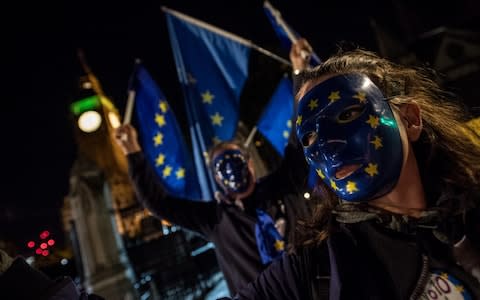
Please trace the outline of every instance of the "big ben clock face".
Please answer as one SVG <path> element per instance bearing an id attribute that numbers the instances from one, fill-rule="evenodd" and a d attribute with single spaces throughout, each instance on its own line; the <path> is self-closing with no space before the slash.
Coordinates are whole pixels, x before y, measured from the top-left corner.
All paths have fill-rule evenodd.
<path id="1" fill-rule="evenodd" d="M 100 115 L 97 111 L 88 111 L 83 113 L 82 113 L 78 119 L 78 125 L 80 129 L 84 132 L 89 133 L 96 131 L 100 126 L 102 122 L 102 119 Z"/>

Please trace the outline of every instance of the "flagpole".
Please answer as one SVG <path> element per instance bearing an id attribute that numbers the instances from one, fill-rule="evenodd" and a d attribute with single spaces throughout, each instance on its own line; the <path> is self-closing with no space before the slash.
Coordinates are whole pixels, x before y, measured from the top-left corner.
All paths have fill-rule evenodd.
<path id="1" fill-rule="evenodd" d="M 244 45 L 261 53 L 279 62 L 288 66 L 291 66 L 291 63 L 287 60 L 255 44 L 251 41 L 229 32 L 219 28 L 215 26 L 200 20 L 184 14 L 172 9 L 162 6 L 161 8 L 163 12 L 170 14 L 178 18 L 202 28 L 215 33 Z"/>
<path id="2" fill-rule="evenodd" d="M 130 78 L 128 88 L 128 94 L 126 106 L 124 115 L 123 124 L 130 124 L 131 122 L 135 99 L 136 94 L 135 85 L 134 85 L 136 73 L 138 66 L 141 62 L 141 60 L 137 58 L 135 61 L 134 69 Z"/>
<path id="3" fill-rule="evenodd" d="M 92 85 L 92 87 L 96 94 L 100 96 L 105 98 L 105 95 L 102 89 L 98 80 L 92 71 L 86 60 L 84 52 L 81 48 L 77 50 L 77 55 L 81 65 L 88 78 Z"/>
<path id="4" fill-rule="evenodd" d="M 248 148 L 250 144 L 253 139 L 254 136 L 258 129 L 257 126 L 254 126 L 250 132 L 243 146 L 246 148 Z"/>

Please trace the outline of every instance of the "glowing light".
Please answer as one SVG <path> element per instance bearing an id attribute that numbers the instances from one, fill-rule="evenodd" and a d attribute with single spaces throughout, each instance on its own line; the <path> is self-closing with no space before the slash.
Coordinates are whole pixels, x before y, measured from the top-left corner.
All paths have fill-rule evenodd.
<path id="1" fill-rule="evenodd" d="M 40 246 L 41 249 L 46 249 L 48 247 L 47 244 L 48 243 L 41 243 Z"/>
<path id="2" fill-rule="evenodd" d="M 67 265 L 69 261 L 67 260 L 69 259 L 64 258 L 63 259 L 62 258 L 60 262 L 61 264 L 62 265 Z"/>
<path id="3" fill-rule="evenodd" d="M 44 231 L 40 234 L 40 238 L 42 239 L 46 239 L 50 234 L 50 232 L 46 230 Z"/>
<path id="4" fill-rule="evenodd" d="M 35 246 L 35 242 L 33 241 L 29 241 L 27 244 L 28 248 L 33 248 Z"/>
<path id="5" fill-rule="evenodd" d="M 108 118 L 112 127 L 115 129 L 119 127 L 121 124 L 118 115 L 113 112 L 109 112 L 108 114 Z"/>
<path id="6" fill-rule="evenodd" d="M 49 239 L 51 240 L 48 240 L 47 244 L 50 246 L 52 246 L 56 243 L 55 242 L 53 239 Z"/>
<path id="7" fill-rule="evenodd" d="M 49 251 L 47 250 L 43 250 L 41 254 L 43 256 L 48 256 L 49 255 Z"/>
<path id="8" fill-rule="evenodd" d="M 386 117 L 381 117 L 380 119 L 380 123 L 387 126 L 392 127 L 397 127 L 397 125 L 394 119 L 384 118 Z"/>
<path id="9" fill-rule="evenodd" d="M 309 199 L 311 195 L 309 194 L 311 193 L 305 192 L 304 194 L 304 198 L 307 199 Z"/>
<path id="10" fill-rule="evenodd" d="M 41 254 L 43 250 L 41 248 L 37 248 L 35 251 L 35 253 L 40 255 Z"/>
<path id="11" fill-rule="evenodd" d="M 90 133 L 96 131 L 100 126 L 102 122 L 102 119 L 100 115 L 97 111 L 88 111 L 81 114 L 78 120 L 78 125 L 81 130 L 87 133 Z"/>
<path id="12" fill-rule="evenodd" d="M 35 258 L 32 256 L 29 257 L 24 260 L 30 265 L 31 265 L 35 262 Z"/>

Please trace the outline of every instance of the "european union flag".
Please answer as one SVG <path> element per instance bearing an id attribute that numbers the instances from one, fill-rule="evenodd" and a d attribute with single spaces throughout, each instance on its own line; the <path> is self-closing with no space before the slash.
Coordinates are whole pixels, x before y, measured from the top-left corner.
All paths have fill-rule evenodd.
<path id="1" fill-rule="evenodd" d="M 261 118 L 257 125 L 258 130 L 262 133 L 265 138 L 269 140 L 269 141 L 278 153 L 283 157 L 285 146 L 287 145 L 292 127 L 292 120 L 294 112 L 294 100 L 292 82 L 288 77 L 282 78 L 263 113 Z"/>
<path id="2" fill-rule="evenodd" d="M 289 52 L 293 42 L 301 38 L 300 34 L 299 34 L 285 22 L 281 15 L 281 13 L 270 4 L 269 1 L 264 1 L 264 11 L 280 41 L 283 47 Z M 313 65 L 317 65 L 321 63 L 321 61 L 318 56 L 314 53 L 312 53 L 310 63 Z"/>
<path id="3" fill-rule="evenodd" d="M 137 65 L 134 73 L 132 77 L 132 87 L 135 91 L 135 109 L 137 114 L 141 139 L 143 148 L 149 162 L 154 166 L 158 176 L 166 190 L 172 195 L 182 198 L 194 200 L 201 199 L 201 192 L 200 187 L 192 161 L 174 114 L 163 93 L 143 66 Z"/>
<path id="4" fill-rule="evenodd" d="M 166 15 L 170 38 L 180 81 L 183 85 L 186 101 L 186 105 L 191 117 L 190 121 L 200 127 L 197 134 L 201 135 L 201 140 L 206 148 L 218 141 L 228 140 L 234 137 L 237 128 L 239 103 L 240 95 L 248 75 L 248 62 L 250 51 L 250 46 L 247 41 L 203 22 L 172 10 L 164 8 Z"/>

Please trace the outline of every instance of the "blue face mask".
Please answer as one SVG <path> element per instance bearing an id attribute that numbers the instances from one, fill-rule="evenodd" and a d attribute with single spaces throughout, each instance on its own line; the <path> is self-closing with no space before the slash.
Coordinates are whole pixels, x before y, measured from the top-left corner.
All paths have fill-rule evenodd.
<path id="1" fill-rule="evenodd" d="M 248 189 L 251 178 L 250 172 L 248 166 L 248 160 L 240 150 L 226 150 L 215 158 L 213 162 L 214 175 L 219 179 L 223 188 L 230 193 L 243 193 Z"/>
<path id="2" fill-rule="evenodd" d="M 300 99 L 297 120 L 297 135 L 304 148 L 304 153 L 309 164 L 315 167 L 319 176 L 341 199 L 351 202 L 368 201 L 386 194 L 391 191 L 396 184 L 400 175 L 403 159 L 402 143 L 397 123 L 389 104 L 380 90 L 367 76 L 359 74 L 347 74 L 333 77 L 317 85 Z"/>

